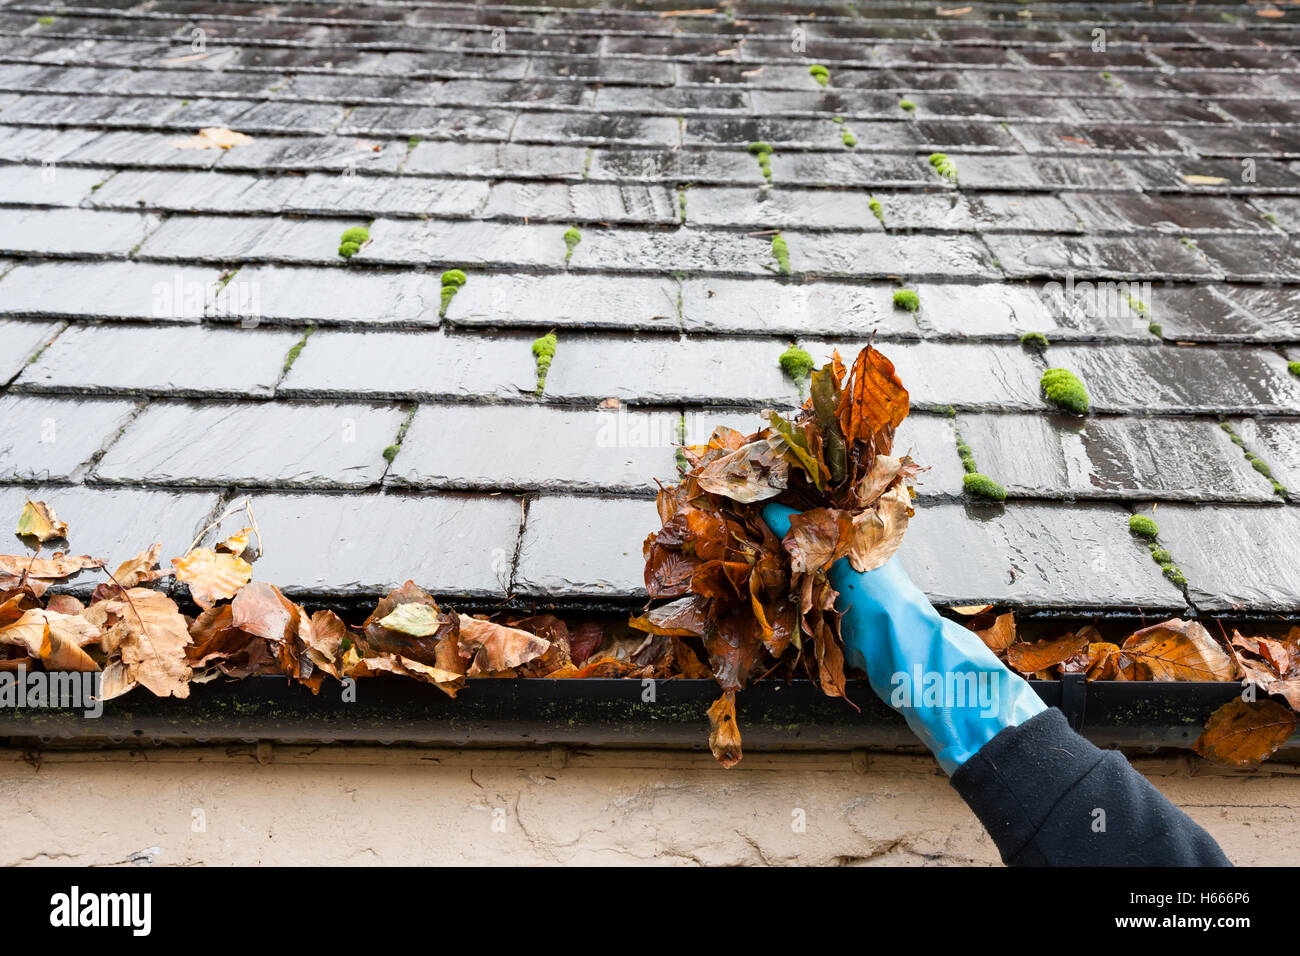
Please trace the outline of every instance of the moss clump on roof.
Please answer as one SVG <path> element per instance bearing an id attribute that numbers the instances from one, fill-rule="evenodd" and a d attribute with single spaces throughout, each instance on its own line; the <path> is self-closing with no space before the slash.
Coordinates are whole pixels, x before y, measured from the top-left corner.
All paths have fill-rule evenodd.
<path id="1" fill-rule="evenodd" d="M 1158 524 L 1152 518 L 1146 515 L 1132 515 L 1129 520 L 1129 529 L 1132 534 L 1154 540 L 1159 534 Z"/>
<path id="2" fill-rule="evenodd" d="M 369 229 L 365 227 L 351 227 L 342 233 L 337 253 L 342 257 L 349 259 L 370 239 Z"/>
<path id="3" fill-rule="evenodd" d="M 1089 396 L 1081 380 L 1071 372 L 1062 368 L 1053 368 L 1043 373 L 1040 383 L 1046 398 L 1055 405 L 1078 414 L 1085 414 L 1090 406 Z"/>
<path id="4" fill-rule="evenodd" d="M 566 248 L 565 262 L 567 264 L 570 260 L 574 250 L 581 241 L 581 234 L 576 226 L 572 226 L 563 233 L 563 238 Z"/>
<path id="5" fill-rule="evenodd" d="M 959 432 L 956 438 L 956 446 L 964 471 L 968 474 L 973 474 L 978 472 L 978 468 L 971 447 L 967 444 Z"/>
<path id="6" fill-rule="evenodd" d="M 282 367 L 282 372 L 287 374 L 290 369 L 301 353 L 307 342 L 316 329 L 316 326 L 309 326 L 304 332 L 302 336 L 288 351 Z"/>
<path id="7" fill-rule="evenodd" d="M 771 157 L 774 151 L 771 145 L 765 142 L 760 141 L 750 143 L 747 148 L 749 152 L 755 156 L 764 178 L 769 184 L 772 180 Z"/>
<path id="8" fill-rule="evenodd" d="M 827 67 L 821 64 L 811 64 L 808 73 L 823 87 L 827 86 L 829 82 L 829 71 Z"/>
<path id="9" fill-rule="evenodd" d="M 852 148 L 856 146 L 858 141 L 852 131 L 846 126 L 842 131 L 841 138 L 844 145 L 849 148 Z"/>
<path id="10" fill-rule="evenodd" d="M 535 357 L 537 375 L 536 394 L 540 395 L 543 393 L 547 375 L 552 363 L 557 349 L 558 339 L 553 331 L 534 340 L 531 346 L 532 353 Z"/>
<path id="11" fill-rule="evenodd" d="M 1041 352 L 1046 351 L 1050 344 L 1048 337 L 1042 332 L 1031 331 L 1023 334 L 1020 338 L 1020 344 L 1028 350 Z"/>
<path id="12" fill-rule="evenodd" d="M 1300 361 L 1290 361 L 1288 364 L 1288 371 L 1293 375 L 1300 377 Z"/>
<path id="13" fill-rule="evenodd" d="M 898 105 L 903 111 L 911 113 L 916 110 L 916 105 L 913 101 L 906 99 L 900 100 Z"/>
<path id="14" fill-rule="evenodd" d="M 956 184 L 958 181 L 958 176 L 957 169 L 950 157 L 943 153 L 936 152 L 929 155 L 929 163 L 936 171 L 941 176 Z"/>
<path id="15" fill-rule="evenodd" d="M 38 19 L 38 24 L 42 26 L 46 26 L 53 25 L 55 21 L 53 16 L 43 16 Z"/>
<path id="16" fill-rule="evenodd" d="M 906 289 L 897 289 L 893 294 L 893 303 L 894 307 L 911 312 L 916 312 L 919 308 L 919 296 L 914 290 Z"/>
<path id="17" fill-rule="evenodd" d="M 1006 490 L 1002 485 L 987 476 L 976 472 L 965 474 L 963 480 L 963 489 L 972 496 L 1000 502 L 1006 500 Z"/>
<path id="18" fill-rule="evenodd" d="M 883 208 L 880 202 L 874 197 L 870 197 L 868 205 L 873 214 L 883 225 L 884 221 Z"/>
<path id="19" fill-rule="evenodd" d="M 441 302 L 439 315 L 444 317 L 452 300 L 459 289 L 467 280 L 466 273 L 459 269 L 450 269 L 442 273 L 441 280 Z"/>
<path id="20" fill-rule="evenodd" d="M 778 361 L 785 375 L 801 385 L 809 376 L 814 367 L 814 361 L 809 353 L 796 345 L 792 345 L 780 355 Z"/>
<path id="21" fill-rule="evenodd" d="M 400 450 L 400 446 L 395 444 L 386 447 L 382 452 L 382 456 L 387 462 L 391 464 L 397 456 Z"/>
<path id="22" fill-rule="evenodd" d="M 773 237 L 771 243 L 771 251 L 778 264 L 779 272 L 784 275 L 788 275 L 792 272 L 789 254 L 788 245 L 781 233 L 777 232 Z"/>
<path id="23" fill-rule="evenodd" d="M 1169 551 L 1157 545 L 1153 545 L 1150 552 L 1153 558 L 1157 563 L 1164 564 L 1172 562 L 1172 557 Z"/>
<path id="24" fill-rule="evenodd" d="M 1274 493 L 1285 500 L 1290 500 L 1290 491 L 1272 474 L 1271 467 L 1262 459 L 1245 447 L 1245 442 L 1235 431 L 1227 421 L 1220 423 L 1220 427 L 1237 447 L 1242 450 L 1243 456 L 1253 469 L 1262 475 L 1269 481 Z"/>

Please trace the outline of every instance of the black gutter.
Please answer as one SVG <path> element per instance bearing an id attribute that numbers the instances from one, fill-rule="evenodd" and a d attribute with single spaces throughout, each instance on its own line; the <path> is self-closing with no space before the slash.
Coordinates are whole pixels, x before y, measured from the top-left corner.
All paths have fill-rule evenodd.
<path id="1" fill-rule="evenodd" d="M 274 676 L 192 685 L 189 699 L 158 698 L 141 689 L 106 703 L 100 718 L 86 718 L 79 709 L 35 708 L 0 710 L 0 736 L 14 746 L 62 742 L 80 745 L 254 741 L 391 744 L 455 747 L 515 747 L 558 744 L 571 746 L 699 749 L 707 746 L 706 708 L 720 695 L 716 683 L 706 680 L 619 680 L 483 679 L 470 681 L 454 701 L 432 686 L 405 679 L 374 677 L 356 682 L 356 702 L 343 701 L 339 685 L 329 682 L 317 697 L 304 687 Z M 1047 704 L 1061 707 L 1074 726 L 1099 747 L 1190 748 L 1212 711 L 1241 692 L 1238 683 L 1087 682 L 1076 677 L 1065 681 L 1030 681 Z M 899 715 L 880 701 L 863 681 L 849 681 L 847 695 L 861 710 L 826 696 L 811 682 L 766 680 L 737 694 L 737 715 L 746 749 L 834 750 L 919 745 Z"/>

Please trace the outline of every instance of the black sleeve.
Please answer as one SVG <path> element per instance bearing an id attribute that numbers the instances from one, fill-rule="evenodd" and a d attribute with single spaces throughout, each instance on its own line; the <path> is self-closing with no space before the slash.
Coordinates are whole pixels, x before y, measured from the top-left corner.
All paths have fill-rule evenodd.
<path id="1" fill-rule="evenodd" d="M 1053 707 L 1021 725 L 1001 731 L 953 774 L 950 782 L 984 825 L 1008 866 L 1228 866 L 1232 865 L 1212 837 L 1164 797 L 1116 751 L 1101 751 L 1072 730 L 1061 712 Z"/>

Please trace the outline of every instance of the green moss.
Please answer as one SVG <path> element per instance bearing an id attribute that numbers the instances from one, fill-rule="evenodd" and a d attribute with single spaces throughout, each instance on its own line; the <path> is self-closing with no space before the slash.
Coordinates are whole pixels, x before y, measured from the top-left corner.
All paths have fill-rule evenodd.
<path id="1" fill-rule="evenodd" d="M 1044 371 L 1040 381 L 1041 388 L 1050 402 L 1060 407 L 1078 414 L 1085 414 L 1090 406 L 1090 400 L 1084 385 L 1077 376 L 1065 369 L 1057 368 Z"/>
<path id="2" fill-rule="evenodd" d="M 1024 347 L 1031 350 L 1040 352 L 1044 351 L 1049 347 L 1050 343 L 1047 336 L 1041 332 L 1026 332 L 1020 338 L 1020 344 Z"/>
<path id="3" fill-rule="evenodd" d="M 1132 534 L 1154 540 L 1159 534 L 1158 525 L 1149 515 L 1130 515 L 1129 524 L 1129 529 Z"/>
<path id="4" fill-rule="evenodd" d="M 1266 477 L 1271 478 L 1272 474 L 1270 466 L 1266 462 L 1251 454 L 1245 456 L 1255 470 Z"/>
<path id="5" fill-rule="evenodd" d="M 916 110 L 916 105 L 914 102 L 907 99 L 899 100 L 899 107 L 904 111 L 911 113 Z"/>
<path id="6" fill-rule="evenodd" d="M 995 501 L 1004 501 L 1006 497 L 1005 488 L 997 482 L 985 475 L 976 472 L 966 474 L 963 479 L 963 487 L 965 491 L 973 496 Z"/>
<path id="7" fill-rule="evenodd" d="M 747 148 L 749 152 L 755 156 L 761 171 L 766 181 L 770 183 L 772 180 L 771 157 L 774 151 L 771 145 L 765 142 L 760 141 L 750 143 Z"/>
<path id="8" fill-rule="evenodd" d="M 533 341 L 531 347 L 532 353 L 535 357 L 537 373 L 537 379 L 536 394 L 542 395 L 547 375 L 555 355 L 559 340 L 553 331 Z"/>
<path id="9" fill-rule="evenodd" d="M 421 141 L 421 137 L 417 136 L 412 136 L 408 138 L 407 145 L 408 151 L 413 150 Z"/>
<path id="10" fill-rule="evenodd" d="M 978 472 L 978 467 L 971 448 L 958 432 L 956 446 L 963 468 L 966 473 L 974 473 Z"/>
<path id="11" fill-rule="evenodd" d="M 1290 361 L 1288 364 L 1288 371 L 1293 375 L 1300 376 L 1300 361 Z"/>
<path id="12" fill-rule="evenodd" d="M 870 197 L 869 202 L 869 207 L 874 216 L 884 225 L 884 221 L 883 208 L 880 202 L 874 197 Z"/>
<path id="13" fill-rule="evenodd" d="M 396 457 L 400 450 L 400 446 L 395 444 L 386 447 L 382 453 L 383 458 L 389 463 L 391 464 Z"/>
<path id="14" fill-rule="evenodd" d="M 933 410 L 935 413 L 943 415 L 949 418 L 956 418 L 956 410 L 954 406 L 950 405 L 944 405 L 942 406 L 935 406 Z"/>
<path id="15" fill-rule="evenodd" d="M 343 232 L 340 238 L 340 244 L 338 248 L 338 255 L 350 259 L 370 238 L 369 228 L 365 227 L 351 227 Z"/>
<path id="16" fill-rule="evenodd" d="M 1150 547 L 1152 558 L 1158 563 L 1162 565 L 1172 562 L 1172 557 L 1169 551 L 1153 543 Z"/>
<path id="17" fill-rule="evenodd" d="M 937 152 L 929 155 L 929 163 L 935 169 L 937 173 L 955 184 L 958 182 L 958 175 L 956 167 L 952 160 L 946 154 Z"/>
<path id="18" fill-rule="evenodd" d="M 1188 582 L 1183 572 L 1171 562 L 1161 564 L 1162 574 L 1178 587 L 1185 587 Z"/>
<path id="19" fill-rule="evenodd" d="M 914 290 L 906 289 L 897 289 L 893 294 L 893 303 L 894 307 L 911 312 L 916 312 L 919 308 L 919 296 Z"/>
<path id="20" fill-rule="evenodd" d="M 1163 328 L 1161 324 L 1156 322 L 1150 322 L 1148 326 L 1148 331 L 1153 335 L 1157 337 L 1163 337 Z"/>
<path id="21" fill-rule="evenodd" d="M 1273 212 L 1263 213 L 1263 218 L 1275 226 L 1280 227 L 1279 221 Z"/>
<path id="22" fill-rule="evenodd" d="M 792 345 L 780 355 L 778 361 L 783 372 L 790 378 L 801 385 L 810 375 L 814 367 L 814 361 L 809 353 L 796 345 Z"/>
<path id="23" fill-rule="evenodd" d="M 309 326 L 305 331 L 301 339 L 290 348 L 287 353 L 282 368 L 283 373 L 287 373 L 299 356 L 310 337 L 317 328 L 314 326 Z"/>
<path id="24" fill-rule="evenodd" d="M 842 132 L 841 138 L 844 145 L 849 148 L 852 148 L 856 146 L 858 141 L 852 131 L 846 127 Z"/>
<path id="25" fill-rule="evenodd" d="M 566 251 L 565 262 L 568 263 L 576 247 L 581 242 L 581 235 L 576 226 L 572 226 L 564 232 L 563 239 L 566 246 Z"/>
<path id="26" fill-rule="evenodd" d="M 820 64 L 814 64 L 809 66 L 809 74 L 823 87 L 827 86 L 829 82 L 829 72 L 828 68 Z"/>
<path id="27" fill-rule="evenodd" d="M 442 273 L 441 280 L 441 302 L 439 315 L 444 317 L 452 300 L 460 288 L 467 280 L 467 274 L 462 269 L 450 269 Z"/>
<path id="28" fill-rule="evenodd" d="M 787 242 L 778 231 L 773 237 L 771 243 L 771 251 L 778 264 L 779 272 L 784 275 L 788 275 L 792 272 Z"/>
<path id="29" fill-rule="evenodd" d="M 55 21 L 54 17 L 48 16 L 44 16 L 39 18 L 38 23 L 42 26 L 46 26 L 53 25 Z"/>

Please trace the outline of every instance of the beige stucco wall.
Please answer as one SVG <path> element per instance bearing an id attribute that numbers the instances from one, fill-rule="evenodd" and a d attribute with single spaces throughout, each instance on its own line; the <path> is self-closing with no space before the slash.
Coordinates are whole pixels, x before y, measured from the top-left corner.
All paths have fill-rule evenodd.
<path id="1" fill-rule="evenodd" d="M 724 772 L 707 755 L 646 751 L 465 751 L 263 746 L 132 752 L 0 752 L 0 863 L 140 864 L 536 864 L 828 864 L 985 865 L 999 862 L 990 841 L 929 758 L 882 754 L 749 754 L 738 768 Z M 1279 763 L 1255 775 L 1220 771 L 1187 757 L 1134 761 L 1165 794 L 1211 832 L 1236 864 L 1290 864 L 1300 841 L 1300 768 Z"/>

